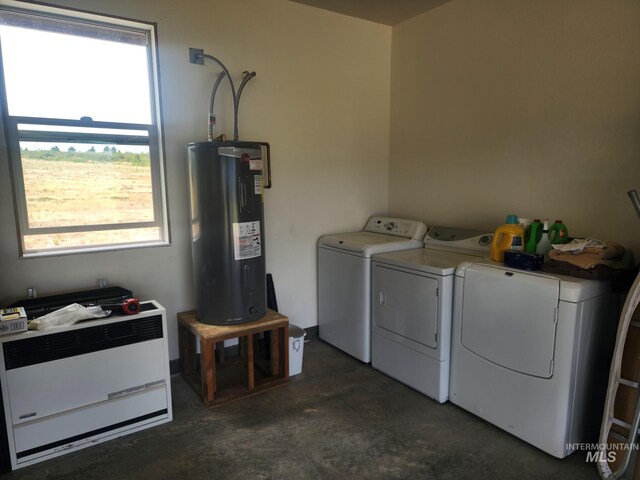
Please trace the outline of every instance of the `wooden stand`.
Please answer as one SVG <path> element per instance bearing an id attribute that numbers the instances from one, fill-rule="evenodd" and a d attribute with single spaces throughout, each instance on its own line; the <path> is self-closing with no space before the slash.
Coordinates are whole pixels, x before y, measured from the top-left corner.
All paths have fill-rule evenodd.
<path id="1" fill-rule="evenodd" d="M 178 314 L 179 345 L 180 351 L 180 365 L 183 377 L 200 394 L 204 404 L 208 407 L 241 397 L 250 395 L 287 384 L 289 380 L 288 318 L 276 312 L 268 310 L 266 315 L 257 321 L 230 326 L 209 325 L 198 322 L 195 310 Z M 233 368 L 237 363 L 224 358 L 224 340 L 239 338 L 241 357 L 243 363 L 241 385 L 223 388 L 219 378 L 224 369 L 233 373 Z M 258 343 L 254 337 L 264 332 L 265 340 L 269 342 L 267 359 L 261 364 L 256 357 Z M 196 351 L 196 336 L 200 339 L 200 361 L 198 374 Z"/>

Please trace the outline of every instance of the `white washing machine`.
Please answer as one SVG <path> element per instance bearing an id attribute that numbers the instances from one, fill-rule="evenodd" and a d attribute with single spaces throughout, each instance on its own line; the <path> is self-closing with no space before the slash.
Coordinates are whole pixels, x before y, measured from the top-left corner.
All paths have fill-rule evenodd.
<path id="1" fill-rule="evenodd" d="M 372 261 L 372 366 L 380 371 L 441 403 L 448 399 L 449 390 L 450 347 L 454 275 L 456 267 L 463 262 L 489 256 L 492 239 L 492 234 L 477 231 L 444 227 L 431 227 L 424 239 L 424 248 L 374 255 Z"/>
<path id="2" fill-rule="evenodd" d="M 450 401 L 554 456 L 562 459 L 573 451 L 571 444 L 597 439 L 597 430 L 601 417 L 618 311 L 617 300 L 608 282 L 516 270 L 489 261 L 465 263 L 458 267 L 455 278 Z"/>
<path id="3" fill-rule="evenodd" d="M 422 247 L 422 240 L 427 228 L 422 222 L 386 217 L 371 217 L 363 231 L 359 232 L 328 235 L 321 237 L 318 244 L 318 321 L 320 338 L 366 363 L 371 362 L 371 256 L 377 253 L 397 251 Z"/>

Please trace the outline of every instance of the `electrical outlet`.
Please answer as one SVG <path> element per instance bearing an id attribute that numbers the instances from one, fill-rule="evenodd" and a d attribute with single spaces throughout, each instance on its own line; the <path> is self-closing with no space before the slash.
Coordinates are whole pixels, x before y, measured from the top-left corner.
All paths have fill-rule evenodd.
<path id="1" fill-rule="evenodd" d="M 98 280 L 98 284 L 99 288 L 105 288 L 107 285 L 107 279 L 101 278 L 99 279 Z"/>
<path id="2" fill-rule="evenodd" d="M 36 288 L 34 287 L 29 287 L 27 290 L 28 299 L 29 298 L 36 298 L 37 296 Z"/>
<path id="3" fill-rule="evenodd" d="M 193 64 L 195 64 L 204 65 L 204 50 L 202 49 L 193 48 L 189 48 L 189 62 Z"/>

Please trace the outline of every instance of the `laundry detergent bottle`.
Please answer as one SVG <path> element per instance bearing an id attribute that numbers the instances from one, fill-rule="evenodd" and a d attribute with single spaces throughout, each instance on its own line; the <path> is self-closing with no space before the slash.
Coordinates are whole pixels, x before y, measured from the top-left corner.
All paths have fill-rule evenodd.
<path id="1" fill-rule="evenodd" d="M 543 226 L 542 236 L 536 247 L 536 253 L 544 255 L 544 261 L 549 260 L 549 253 L 552 248 L 551 243 L 549 237 L 549 221 L 545 218 Z"/>
<path id="2" fill-rule="evenodd" d="M 530 226 L 527 239 L 526 241 L 525 250 L 528 253 L 536 253 L 536 247 L 542 236 L 543 223 L 538 219 L 534 219 Z"/>
<path id="3" fill-rule="evenodd" d="M 549 236 L 551 244 L 561 244 L 568 243 L 569 239 L 567 227 L 562 223 L 562 220 L 556 220 L 549 228 Z"/>
<path id="4" fill-rule="evenodd" d="M 524 251 L 524 228 L 519 224 L 517 215 L 508 215 L 506 219 L 506 224 L 499 226 L 495 232 L 491 249 L 491 259 L 498 262 L 504 262 L 504 253 L 509 250 Z"/>

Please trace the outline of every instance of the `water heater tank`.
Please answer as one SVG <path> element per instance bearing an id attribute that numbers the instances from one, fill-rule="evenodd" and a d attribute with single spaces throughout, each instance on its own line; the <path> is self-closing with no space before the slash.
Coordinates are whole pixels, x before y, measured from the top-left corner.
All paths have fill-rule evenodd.
<path id="1" fill-rule="evenodd" d="M 257 320 L 266 314 L 266 277 L 264 231 L 263 188 L 263 160 L 266 144 L 251 142 L 225 141 L 192 143 L 188 147 L 190 182 L 193 273 L 194 275 L 195 301 L 198 320 L 203 323 L 217 325 L 229 325 Z"/>

